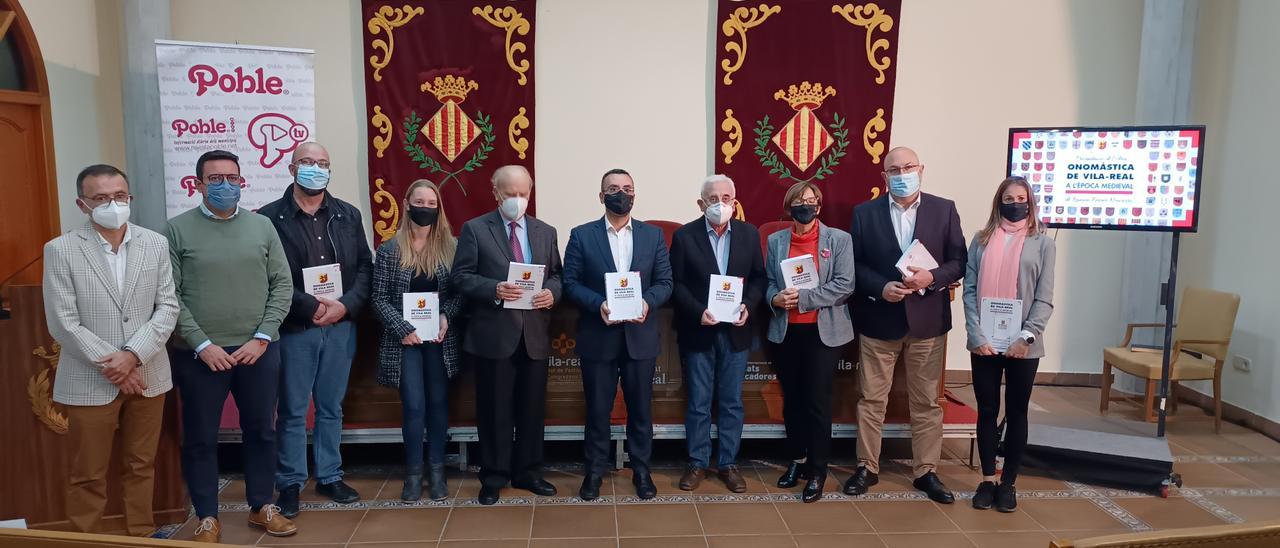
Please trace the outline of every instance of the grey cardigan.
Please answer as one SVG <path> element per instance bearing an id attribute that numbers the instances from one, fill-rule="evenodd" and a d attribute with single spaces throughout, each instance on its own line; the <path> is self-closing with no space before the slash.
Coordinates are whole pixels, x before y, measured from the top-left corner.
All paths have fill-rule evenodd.
<path id="1" fill-rule="evenodd" d="M 1031 345 L 1027 355 L 1029 359 L 1041 358 L 1045 355 L 1043 333 L 1045 327 L 1053 312 L 1054 271 L 1056 258 L 1056 241 L 1042 233 L 1025 238 L 1020 261 L 1018 280 L 1018 298 L 1023 301 L 1023 330 L 1031 332 L 1036 338 L 1035 343 Z M 967 333 L 967 349 L 973 351 L 988 342 L 981 330 L 978 304 L 977 287 L 985 247 L 975 233 L 969 246 L 963 298 Z"/>
<path id="2" fill-rule="evenodd" d="M 845 304 L 854 291 L 855 264 L 850 233 L 829 227 L 819 222 L 819 269 L 820 283 L 816 289 L 800 289 L 797 308 L 800 312 L 819 311 L 817 324 L 821 341 L 829 347 L 839 347 L 854 339 L 854 331 L 848 308 Z M 786 310 L 774 307 L 772 303 L 773 298 L 785 288 L 785 279 L 781 271 L 780 261 L 785 260 L 788 255 L 792 230 L 788 228 L 768 235 L 768 252 L 766 260 L 766 270 L 768 281 L 766 300 L 772 313 L 768 329 L 768 340 L 774 343 L 782 343 L 786 335 L 788 324 L 788 314 Z"/>

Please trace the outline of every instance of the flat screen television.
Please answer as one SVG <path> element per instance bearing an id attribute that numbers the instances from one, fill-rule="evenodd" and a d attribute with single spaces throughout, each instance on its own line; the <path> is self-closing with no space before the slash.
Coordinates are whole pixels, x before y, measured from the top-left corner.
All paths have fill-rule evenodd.
<path id="1" fill-rule="evenodd" d="M 1032 186 L 1040 219 L 1050 228 L 1184 232 L 1196 232 L 1204 153 L 1204 126 L 1130 126 L 1126 127 L 1030 127 L 1009 129 L 1007 175 L 1024 177 Z"/>

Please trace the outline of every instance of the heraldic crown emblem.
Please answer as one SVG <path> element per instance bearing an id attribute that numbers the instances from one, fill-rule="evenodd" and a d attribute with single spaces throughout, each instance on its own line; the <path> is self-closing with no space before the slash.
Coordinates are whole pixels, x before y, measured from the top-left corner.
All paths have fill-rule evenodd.
<path id="1" fill-rule="evenodd" d="M 779 90 L 773 95 L 774 99 L 784 101 L 795 112 L 787 122 L 775 130 L 767 115 L 755 125 L 756 147 L 754 151 L 762 166 L 769 169 L 769 173 L 785 180 L 799 181 L 820 180 L 833 173 L 848 146 L 847 131 L 844 127 L 845 118 L 838 113 L 834 114 L 832 123 L 825 124 L 815 113 L 826 99 L 837 94 L 836 88 L 817 82 L 804 81 Z M 790 163 L 803 174 L 816 165 L 817 169 L 807 178 L 800 178 L 793 174 L 790 167 L 781 160 L 770 144 L 774 145 Z"/>
<path id="2" fill-rule="evenodd" d="M 430 174 L 443 173 L 439 184 L 442 189 L 452 180 L 457 181 L 465 196 L 466 190 L 460 178 L 461 174 L 474 172 L 483 165 L 494 148 L 495 137 L 491 118 L 476 110 L 473 115 L 466 114 L 461 105 L 471 92 L 479 89 L 479 84 L 460 75 L 447 74 L 422 82 L 420 91 L 431 94 L 441 105 L 429 119 L 423 121 L 414 110 L 404 120 L 404 149 L 419 168 L 426 169 Z M 434 147 L 451 167 L 461 154 L 469 148 L 476 148 L 470 158 L 461 166 L 451 170 L 436 159 L 417 141 L 421 136 Z"/>

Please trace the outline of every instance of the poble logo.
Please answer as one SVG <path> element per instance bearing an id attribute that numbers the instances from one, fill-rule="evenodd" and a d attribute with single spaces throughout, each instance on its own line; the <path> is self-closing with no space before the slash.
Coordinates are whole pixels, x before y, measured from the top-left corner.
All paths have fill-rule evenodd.
<path id="1" fill-rule="evenodd" d="M 291 152 L 309 137 L 309 131 L 307 127 L 280 113 L 262 113 L 249 122 L 248 131 L 249 139 L 252 146 L 261 152 L 260 163 L 264 168 L 271 168 L 283 158 L 285 154 Z"/>
<path id="2" fill-rule="evenodd" d="M 197 85 L 196 96 L 201 96 L 216 85 L 221 91 L 228 93 L 262 94 L 279 95 L 288 93 L 283 88 L 283 80 L 275 76 L 266 76 L 263 68 L 259 67 L 246 74 L 244 67 L 237 67 L 230 73 L 220 74 L 217 69 L 209 65 L 201 64 L 192 66 L 188 72 L 188 81 Z"/>
<path id="3" fill-rule="evenodd" d="M 234 117 L 227 122 L 219 121 L 212 117 L 206 119 L 198 118 L 194 120 L 175 119 L 171 124 L 171 128 L 176 134 L 175 138 L 179 138 L 186 134 L 199 135 L 215 133 L 235 133 L 236 129 Z"/>

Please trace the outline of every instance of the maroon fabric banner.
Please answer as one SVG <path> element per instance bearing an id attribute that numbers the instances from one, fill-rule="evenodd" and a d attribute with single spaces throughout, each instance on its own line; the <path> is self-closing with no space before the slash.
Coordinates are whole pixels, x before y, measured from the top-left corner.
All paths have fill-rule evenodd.
<path id="1" fill-rule="evenodd" d="M 821 219 L 829 225 L 847 230 L 854 205 L 878 196 L 883 186 L 881 163 L 889 145 L 895 79 L 900 0 L 881 0 L 874 3 L 849 4 L 824 0 L 781 0 L 766 3 L 719 0 L 715 76 L 715 170 L 732 178 L 736 184 L 741 217 L 756 224 L 784 219 L 783 195 L 797 181 L 813 181 L 825 194 Z"/>
<path id="2" fill-rule="evenodd" d="M 533 61 L 535 0 L 455 0 L 411 3 L 363 0 L 366 105 L 369 127 L 368 159 L 372 222 L 378 244 L 392 236 L 399 226 L 404 192 L 412 181 L 425 177 L 441 186 L 443 203 L 455 231 L 467 220 L 496 208 L 489 180 L 496 167 L 517 163 L 533 171 L 534 72 Z M 534 200 L 531 196 L 529 212 L 534 213 Z"/>

